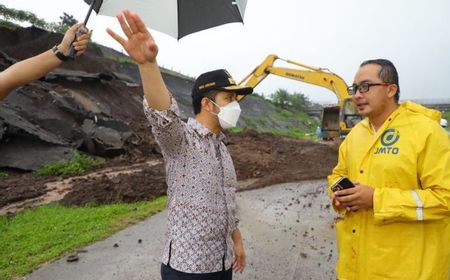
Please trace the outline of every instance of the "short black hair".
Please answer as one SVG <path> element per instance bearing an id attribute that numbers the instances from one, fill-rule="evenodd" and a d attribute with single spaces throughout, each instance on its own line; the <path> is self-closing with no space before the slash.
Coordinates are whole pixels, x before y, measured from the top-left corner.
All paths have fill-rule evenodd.
<path id="1" fill-rule="evenodd" d="M 193 96 L 192 101 L 192 102 L 194 113 L 195 116 L 201 112 L 201 100 L 205 97 L 210 99 L 214 101 L 215 103 L 215 99 L 217 95 L 220 92 L 217 90 L 213 90 L 203 94 L 200 96 Z"/>
<path id="2" fill-rule="evenodd" d="M 361 63 L 360 67 L 362 67 L 366 65 L 371 64 L 379 65 L 381 68 L 379 73 L 378 76 L 383 82 L 389 83 L 397 85 L 397 91 L 395 96 L 395 100 L 397 103 L 399 102 L 400 90 L 399 80 L 398 73 L 396 68 L 392 62 L 386 59 L 370 59 L 372 60 L 367 60 L 362 63 Z"/>

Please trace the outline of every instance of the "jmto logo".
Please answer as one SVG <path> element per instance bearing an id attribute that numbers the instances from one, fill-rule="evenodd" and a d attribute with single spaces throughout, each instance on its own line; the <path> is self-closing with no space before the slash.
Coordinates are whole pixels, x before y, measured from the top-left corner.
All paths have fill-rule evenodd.
<path id="1" fill-rule="evenodd" d="M 390 147 L 393 145 L 399 140 L 400 136 L 400 134 L 398 130 L 392 128 L 387 130 L 382 134 L 381 140 L 380 140 L 383 147 L 378 147 L 375 152 L 374 154 L 398 154 L 399 152 L 399 148 L 395 147 Z"/>

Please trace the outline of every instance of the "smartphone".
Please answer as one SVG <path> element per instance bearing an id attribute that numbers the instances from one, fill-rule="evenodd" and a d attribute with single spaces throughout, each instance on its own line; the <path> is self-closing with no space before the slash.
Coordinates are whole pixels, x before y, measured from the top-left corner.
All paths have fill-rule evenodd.
<path id="1" fill-rule="evenodd" d="M 340 190 L 346 189 L 354 187 L 354 185 L 349 179 L 345 177 L 342 177 L 331 187 L 333 192 Z"/>

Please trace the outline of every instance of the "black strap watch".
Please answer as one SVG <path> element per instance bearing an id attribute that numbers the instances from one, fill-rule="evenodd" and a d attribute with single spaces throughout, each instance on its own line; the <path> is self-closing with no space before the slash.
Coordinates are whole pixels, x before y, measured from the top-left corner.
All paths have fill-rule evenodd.
<path id="1" fill-rule="evenodd" d="M 62 61 L 66 61 L 70 59 L 70 57 L 65 55 L 58 49 L 57 45 L 55 45 L 52 49 L 53 53 L 57 56 L 56 57 Z"/>

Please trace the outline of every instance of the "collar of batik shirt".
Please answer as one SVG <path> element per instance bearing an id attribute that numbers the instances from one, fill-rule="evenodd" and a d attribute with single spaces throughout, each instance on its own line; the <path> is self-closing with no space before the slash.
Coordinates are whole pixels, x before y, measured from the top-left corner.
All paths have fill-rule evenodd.
<path id="1" fill-rule="evenodd" d="M 218 136 L 217 136 L 213 133 L 206 127 L 195 119 L 193 118 L 189 118 L 188 121 L 188 126 L 192 127 L 200 136 L 205 137 L 209 135 L 210 135 L 214 138 L 220 141 L 223 141 L 226 137 L 222 131 L 220 132 Z"/>

